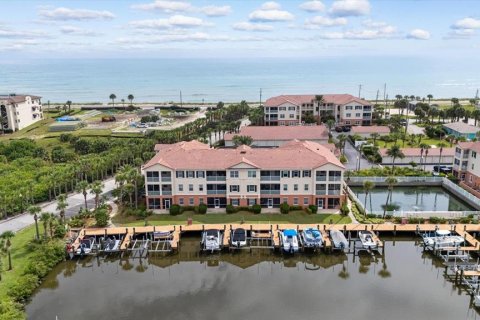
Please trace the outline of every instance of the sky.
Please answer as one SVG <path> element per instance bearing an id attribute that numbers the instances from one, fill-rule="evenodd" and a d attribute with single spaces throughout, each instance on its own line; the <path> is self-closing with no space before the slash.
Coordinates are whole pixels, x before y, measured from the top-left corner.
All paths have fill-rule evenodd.
<path id="1" fill-rule="evenodd" d="M 12 1 L 2 0 L 0 6 L 0 59 L 27 58 L 102 58 L 145 57 L 227 58 L 352 56 L 406 56 L 467 58 L 477 56 L 480 51 L 480 1 L 363 0 L 287 1 L 260 1 L 248 0 L 226 1 L 185 1 L 153 0 L 124 1 L 120 0 Z"/>

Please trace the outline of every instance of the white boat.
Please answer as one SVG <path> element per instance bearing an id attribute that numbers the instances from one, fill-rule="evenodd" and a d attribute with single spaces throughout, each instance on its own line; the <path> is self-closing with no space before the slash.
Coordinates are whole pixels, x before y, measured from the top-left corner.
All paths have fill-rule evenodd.
<path id="1" fill-rule="evenodd" d="M 103 244 L 104 248 L 104 252 L 108 253 L 109 252 L 115 252 L 119 250 L 121 242 L 121 240 L 117 239 L 114 237 L 110 237 L 106 239 Z"/>
<path id="2" fill-rule="evenodd" d="M 289 253 L 294 253 L 299 251 L 299 244 L 297 231 L 293 229 L 285 229 L 279 233 L 281 244 L 283 251 Z"/>
<path id="3" fill-rule="evenodd" d="M 363 248 L 369 250 L 378 248 L 378 243 L 374 240 L 373 235 L 370 231 L 359 231 L 358 234 L 360 240 Z"/>
<path id="4" fill-rule="evenodd" d="M 241 228 L 237 228 L 233 230 L 231 230 L 230 239 L 230 246 L 233 247 L 239 248 L 244 247 L 247 245 L 247 232 L 245 229 Z"/>
<path id="5" fill-rule="evenodd" d="M 76 254 L 79 255 L 87 255 L 92 253 L 92 250 L 95 244 L 95 238 L 85 238 L 80 241 L 80 244 L 76 251 Z"/>
<path id="6" fill-rule="evenodd" d="M 332 241 L 332 245 L 333 249 L 340 250 L 344 250 L 349 247 L 348 241 L 342 232 L 338 230 L 333 229 L 331 230 L 330 231 L 330 237 Z"/>
<path id="7" fill-rule="evenodd" d="M 211 251 L 209 252 L 217 251 L 221 250 L 221 249 L 223 242 L 223 234 L 220 230 L 214 229 L 211 229 L 203 231 L 202 235 L 201 246 L 203 251 Z"/>
<path id="8" fill-rule="evenodd" d="M 451 235 L 451 232 L 448 230 L 436 230 L 434 233 L 430 232 L 422 234 L 424 244 L 427 248 L 436 249 L 450 247 L 455 247 L 460 245 L 464 242 L 464 238 L 460 236 Z"/>
<path id="9" fill-rule="evenodd" d="M 480 308 L 480 295 L 475 295 L 474 299 L 474 303 L 475 307 Z"/>
<path id="10" fill-rule="evenodd" d="M 306 228 L 308 229 L 303 230 L 300 235 L 303 243 L 305 247 L 312 248 L 319 248 L 322 246 L 323 242 L 322 234 L 321 233 L 318 229 L 314 228 Z"/>

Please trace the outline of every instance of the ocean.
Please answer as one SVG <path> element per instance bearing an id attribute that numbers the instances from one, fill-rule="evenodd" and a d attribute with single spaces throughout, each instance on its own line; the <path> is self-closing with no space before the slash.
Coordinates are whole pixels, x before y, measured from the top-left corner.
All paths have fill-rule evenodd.
<path id="1" fill-rule="evenodd" d="M 262 88 L 262 101 L 271 96 L 282 94 L 323 93 L 347 93 L 358 95 L 361 84 L 361 97 L 375 100 L 378 89 L 382 99 L 385 82 L 389 98 L 398 94 L 424 97 L 430 93 L 436 98 L 464 97 L 473 98 L 480 85 L 480 72 L 476 62 L 462 60 L 389 57 L 339 57 L 334 58 L 319 58 L 227 59 L 59 59 L 8 61 L 0 61 L 0 93 L 25 93 L 43 96 L 43 102 L 64 102 L 69 99 L 75 102 L 108 102 L 110 93 L 115 93 L 118 102 L 133 93 L 136 102 L 160 102 L 179 101 L 180 91 L 184 102 L 215 102 L 220 101 L 233 102 L 243 100 L 258 102 Z"/>

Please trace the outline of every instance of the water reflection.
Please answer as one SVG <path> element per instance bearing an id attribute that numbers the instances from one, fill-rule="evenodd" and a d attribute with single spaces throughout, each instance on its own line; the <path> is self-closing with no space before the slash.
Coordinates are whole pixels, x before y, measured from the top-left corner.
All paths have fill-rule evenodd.
<path id="1" fill-rule="evenodd" d="M 402 239 L 385 241 L 385 255 L 373 255 L 365 251 L 347 254 L 300 254 L 293 256 L 286 256 L 268 251 L 249 251 L 211 255 L 199 254 L 198 239 L 184 238 L 179 253 L 142 259 L 127 257 L 88 257 L 84 259 L 65 262 L 55 268 L 27 307 L 27 312 L 30 319 L 74 319 L 87 318 L 110 319 L 276 319 L 352 319 L 361 320 L 390 319 L 477 319 L 478 315 L 470 306 L 470 298 L 462 288 L 445 279 L 443 266 L 413 241 Z"/>

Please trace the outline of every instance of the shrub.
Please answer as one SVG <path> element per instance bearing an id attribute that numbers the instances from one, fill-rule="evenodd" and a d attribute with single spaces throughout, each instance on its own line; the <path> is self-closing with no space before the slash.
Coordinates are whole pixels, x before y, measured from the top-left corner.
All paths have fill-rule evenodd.
<path id="1" fill-rule="evenodd" d="M 21 310 L 22 306 L 19 304 L 14 302 L 9 299 L 4 299 L 0 300 L 0 320 L 22 319 L 26 318 Z"/>
<path id="2" fill-rule="evenodd" d="M 95 214 L 96 226 L 100 227 L 104 227 L 108 225 L 109 217 L 107 210 L 103 208 L 100 208 L 96 210 Z"/>
<path id="3" fill-rule="evenodd" d="M 262 209 L 260 205 L 258 204 L 256 204 L 252 206 L 253 213 L 255 214 L 259 214 L 261 213 L 261 209 Z"/>
<path id="4" fill-rule="evenodd" d="M 73 228 L 77 228 L 85 226 L 84 225 L 84 220 L 79 217 L 74 216 L 68 221 L 68 225 Z"/>
<path id="5" fill-rule="evenodd" d="M 181 209 L 180 205 L 175 204 L 171 205 L 171 206 L 169 210 L 170 215 L 179 215 L 181 213 Z"/>
<path id="6" fill-rule="evenodd" d="M 318 211 L 318 206 L 314 205 L 309 205 L 308 209 L 309 209 L 312 214 L 316 214 Z"/>
<path id="7" fill-rule="evenodd" d="M 424 218 L 411 217 L 409 218 L 408 219 L 408 223 L 411 224 L 423 224 L 425 220 Z"/>
<path id="8" fill-rule="evenodd" d="M 236 212 L 236 211 L 235 207 L 229 204 L 226 207 L 226 213 L 228 214 L 232 214 Z"/>
<path id="9" fill-rule="evenodd" d="M 290 205 L 289 207 L 288 203 L 284 202 L 280 205 L 280 212 L 283 214 L 288 214 L 290 210 Z"/>
<path id="10" fill-rule="evenodd" d="M 341 214 L 346 216 L 347 215 L 350 213 L 350 210 L 346 202 L 344 202 L 340 208 L 340 210 Z"/>
<path id="11" fill-rule="evenodd" d="M 340 161 L 343 165 L 344 164 L 348 161 L 345 155 L 343 153 L 340 157 Z"/>
<path id="12" fill-rule="evenodd" d="M 292 205 L 291 207 L 290 205 L 289 211 L 299 211 L 303 210 L 303 207 L 299 205 Z"/>
<path id="13" fill-rule="evenodd" d="M 54 236 L 56 238 L 63 239 L 65 237 L 66 231 L 64 224 L 59 224 L 55 227 Z"/>
<path id="14" fill-rule="evenodd" d="M 68 133 L 63 133 L 59 136 L 59 140 L 62 142 L 69 142 L 73 136 L 72 134 Z"/>
<path id="15" fill-rule="evenodd" d="M 206 214 L 207 210 L 207 205 L 203 203 L 201 204 L 199 204 L 198 209 L 198 213 L 201 214 Z"/>
<path id="16" fill-rule="evenodd" d="M 17 279 L 7 290 L 7 293 L 14 301 L 19 302 L 23 302 L 31 296 L 39 284 L 39 279 L 37 275 L 31 274 L 27 274 Z"/>
<path id="17" fill-rule="evenodd" d="M 446 219 L 445 218 L 435 217 L 429 217 L 429 219 L 428 219 L 430 223 L 435 224 L 442 224 L 446 223 Z"/>

